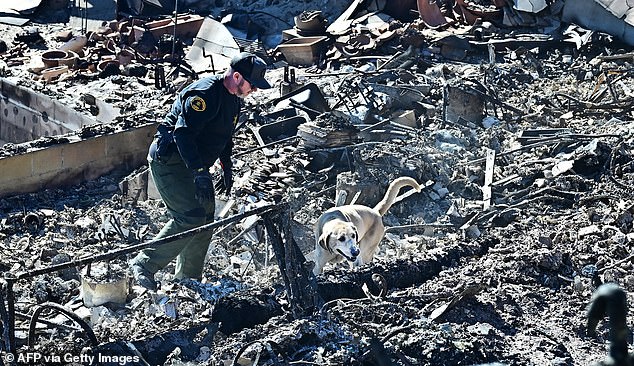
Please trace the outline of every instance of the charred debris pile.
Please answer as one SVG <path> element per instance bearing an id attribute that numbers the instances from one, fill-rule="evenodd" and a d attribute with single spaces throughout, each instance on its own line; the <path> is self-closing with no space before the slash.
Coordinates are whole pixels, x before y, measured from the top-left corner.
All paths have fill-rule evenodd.
<path id="1" fill-rule="evenodd" d="M 0 57 L 4 76 L 57 98 L 87 115 L 100 116 L 101 123 L 76 132 L 88 138 L 119 126 L 160 119 L 176 90 L 203 73 L 223 70 L 233 52 L 249 49 L 266 58 L 276 89 L 246 99 L 235 137 L 235 193 L 220 197 L 204 281 L 174 281 L 168 269 L 159 273 L 161 289 L 153 294 L 129 284 L 127 261 L 131 253 L 149 244 L 167 217 L 144 166 L 73 185 L 0 199 L 2 295 L 2 354 L 84 355 L 78 365 L 97 355 L 126 359 L 129 364 L 296 364 L 404 365 L 427 364 L 585 364 L 606 359 L 607 324 L 586 337 L 584 309 L 600 282 L 615 282 L 628 291 L 634 290 L 632 251 L 634 212 L 632 193 L 633 104 L 631 35 L 617 11 L 598 1 L 585 4 L 609 12 L 599 25 L 587 20 L 579 9 L 560 0 L 548 5 L 539 1 L 391 1 L 354 1 L 338 13 L 267 2 L 269 13 L 296 12 L 282 24 L 253 10 L 266 5 L 250 1 L 242 12 L 180 13 L 176 17 L 145 14 L 119 1 L 119 17 L 78 33 L 51 24 L 19 26 Z M 305 259 L 315 245 L 311 227 L 323 209 L 349 203 L 375 205 L 392 179 L 404 175 L 414 177 L 424 189 L 395 205 L 383 219 L 388 229 L 373 263 L 353 271 L 342 265 L 328 267 L 324 275 L 314 278 Z M 16 154 L 34 144 L 64 143 L 64 139 L 46 138 L 22 144 L 5 144 L 3 154 Z"/>

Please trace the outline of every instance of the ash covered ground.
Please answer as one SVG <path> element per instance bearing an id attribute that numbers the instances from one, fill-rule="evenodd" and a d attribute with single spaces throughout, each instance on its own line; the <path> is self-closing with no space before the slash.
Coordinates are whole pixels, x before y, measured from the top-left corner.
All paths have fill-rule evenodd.
<path id="1" fill-rule="evenodd" d="M 218 230 L 212 241 L 203 282 L 172 280 L 170 267 L 158 274 L 162 289 L 156 294 L 131 286 L 125 304 L 85 307 L 80 296 L 82 267 L 38 276 L 15 283 L 17 318 L 18 354 L 27 352 L 29 316 L 42 304 L 53 302 L 64 305 L 91 326 L 99 346 L 90 343 L 83 331 L 41 325 L 31 349 L 47 355 L 104 353 L 132 357 L 130 364 L 205 365 L 250 364 L 347 365 L 472 365 L 497 362 L 510 365 L 588 365 L 606 358 L 610 327 L 602 321 L 594 338 L 586 335 L 586 308 L 599 282 L 619 283 L 631 304 L 634 282 L 631 257 L 634 215 L 632 196 L 633 100 L 631 59 L 630 48 L 605 35 L 597 34 L 578 48 L 569 43 L 535 49 L 517 48 L 499 52 L 495 63 L 489 63 L 487 51 L 472 50 L 460 62 L 421 52 L 408 69 L 396 71 L 396 82 L 426 86 L 423 101 L 426 109 L 417 128 L 382 130 L 352 143 L 348 160 L 313 170 L 305 163 L 315 158 L 295 140 L 264 154 L 249 128 L 237 133 L 236 187 L 231 215 L 253 206 L 288 202 L 294 239 L 306 255 L 313 248 L 312 225 L 322 211 L 334 205 L 337 175 L 352 170 L 351 182 L 373 182 L 383 194 L 389 181 L 402 174 L 415 176 L 426 188 L 392 207 L 384 219 L 386 226 L 396 228 L 386 234 L 374 262 L 352 272 L 345 265 L 327 267 L 317 284 L 334 286 L 350 280 L 350 272 L 364 279 L 379 273 L 386 279 L 385 294 L 379 295 L 370 281 L 368 295 L 357 288 L 348 296 L 328 301 L 312 315 L 293 317 L 270 242 L 266 240 L 261 226 L 245 220 Z M 132 172 L 119 171 L 87 183 L 0 199 L 1 271 L 16 274 L 145 242 L 158 232 L 168 218 L 160 200 L 139 201 L 121 194 L 118 184 Z M 444 121 L 443 102 L 448 85 L 475 89 L 487 97 L 487 120 L 477 123 Z M 363 60 L 336 70 L 299 70 L 304 82 L 315 81 L 333 106 L 351 79 L 370 78 Z M 127 254 L 91 267 L 92 275 L 117 278 L 127 273 Z M 488 150 L 496 153 L 490 209 L 482 209 Z M 276 89 L 245 100 L 245 110 L 262 112 L 280 94 Z M 143 116 L 160 118 L 170 96 L 157 95 Z M 218 324 L 218 309 L 244 309 L 245 319 L 223 318 L 224 324 Z M 136 80 L 118 76 L 99 83 L 122 83 L 134 89 Z M 75 82 L 71 80 L 44 88 L 52 95 Z M 249 4 L 275 13 L 275 3 Z M 400 51 L 407 47 L 405 37 L 393 40 Z M 338 125 L 341 117 L 327 116 L 325 124 Z M 278 83 L 282 78 L 280 69 L 268 73 Z M 265 191 L 257 183 L 278 182 Z M 21 31 L 12 27 L 4 32 L 7 37 Z M 40 24 L 43 29 L 63 27 L 58 24 Z M 316 5 L 302 2 L 302 11 Z M 58 314 L 52 321 L 65 322 Z"/>

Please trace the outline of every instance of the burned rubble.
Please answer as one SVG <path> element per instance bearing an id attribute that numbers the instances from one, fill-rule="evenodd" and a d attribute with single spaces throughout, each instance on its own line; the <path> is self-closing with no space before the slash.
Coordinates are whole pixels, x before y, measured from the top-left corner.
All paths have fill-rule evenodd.
<path id="1" fill-rule="evenodd" d="M 631 304 L 634 281 L 632 258 L 634 207 L 632 202 L 634 109 L 632 35 L 627 2 L 589 1 L 605 22 L 589 20 L 572 1 L 369 1 L 243 2 L 199 0 L 175 3 L 144 1 L 140 8 L 130 1 L 85 5 L 43 0 L 36 11 L 12 9 L 8 28 L 0 32 L 6 48 L 0 55 L 3 84 L 0 167 L 17 177 L 1 190 L 0 223 L 2 287 L 0 308 L 1 364 L 253 365 L 302 364 L 339 365 L 590 365 L 627 352 L 627 340 L 610 332 L 627 330 L 632 311 L 618 308 L 619 323 L 602 322 L 601 283 L 617 284 Z M 152 133 L 144 132 L 125 142 L 142 148 L 121 153 L 125 164 L 102 167 L 97 177 L 90 161 L 77 163 L 77 170 L 55 170 L 54 176 L 74 175 L 70 180 L 29 175 L 20 179 L 20 164 L 55 165 L 25 158 L 30 153 L 149 127 L 161 119 L 177 91 L 201 74 L 223 70 L 230 54 L 246 48 L 266 57 L 275 89 L 247 98 L 236 130 L 234 158 L 236 182 L 233 194 L 220 196 L 203 281 L 175 281 L 169 268 L 156 274 L 161 286 L 156 293 L 131 284 L 128 272 L 129 256 L 148 245 L 168 217 L 142 161 Z M 373 262 L 351 270 L 346 263 L 327 266 L 323 275 L 312 277 L 310 255 L 316 244 L 312 228 L 318 216 L 330 207 L 353 203 L 373 206 L 383 195 L 389 182 L 402 175 L 417 179 L 423 192 L 408 192 L 383 218 L 387 231 Z M 45 130 L 22 128 L 16 98 L 30 110 Z M 87 119 L 72 129 L 57 120 L 79 115 Z M 61 117 L 36 109 L 53 104 Z M 8 91 L 9 84 L 34 91 Z M 607 295 L 621 296 L 614 288 Z"/>

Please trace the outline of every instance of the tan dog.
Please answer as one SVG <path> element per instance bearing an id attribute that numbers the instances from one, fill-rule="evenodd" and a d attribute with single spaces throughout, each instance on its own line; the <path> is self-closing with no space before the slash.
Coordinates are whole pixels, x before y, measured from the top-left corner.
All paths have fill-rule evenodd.
<path id="1" fill-rule="evenodd" d="M 401 188 L 408 186 L 413 187 L 417 192 L 421 192 L 421 186 L 411 177 L 399 177 L 392 182 L 382 200 L 373 208 L 362 205 L 347 205 L 330 208 L 321 215 L 315 225 L 315 235 L 316 245 L 314 255 L 315 266 L 313 270 L 314 274 L 321 274 L 326 263 L 347 260 L 356 266 L 371 262 L 384 233 L 385 229 L 382 218 L 395 201 Z"/>

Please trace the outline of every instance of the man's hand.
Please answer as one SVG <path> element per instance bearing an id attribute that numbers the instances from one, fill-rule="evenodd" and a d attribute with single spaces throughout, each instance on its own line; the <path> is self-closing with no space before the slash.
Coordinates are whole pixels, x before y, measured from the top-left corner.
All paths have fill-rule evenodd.
<path id="1" fill-rule="evenodd" d="M 227 195 L 230 193 L 233 183 L 233 176 L 232 169 L 230 168 L 225 168 L 227 167 L 223 168 L 223 175 L 222 179 L 220 179 L 216 185 L 216 190 L 220 193 L 226 193 Z"/>
<path id="2" fill-rule="evenodd" d="M 194 172 L 194 181 L 196 188 L 195 196 L 198 201 L 202 206 L 209 202 L 214 198 L 214 191 L 212 179 L 211 175 L 207 169 L 202 169 Z"/>

